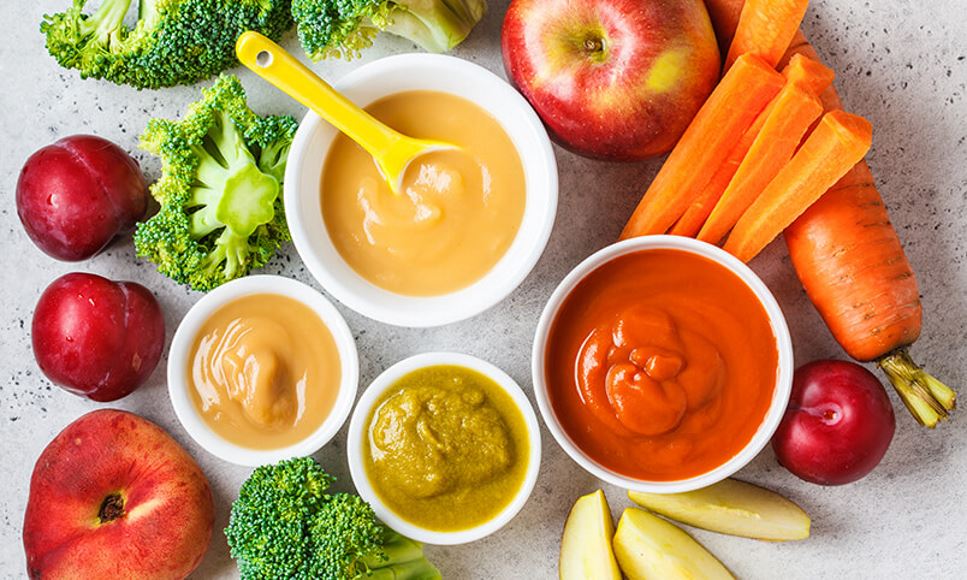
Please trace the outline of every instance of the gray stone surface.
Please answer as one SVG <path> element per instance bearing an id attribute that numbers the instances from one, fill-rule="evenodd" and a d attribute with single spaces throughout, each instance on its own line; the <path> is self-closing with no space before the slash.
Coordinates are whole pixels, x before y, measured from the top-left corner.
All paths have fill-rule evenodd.
<path id="1" fill-rule="evenodd" d="M 856 2 L 849 0 L 817 0 L 809 10 L 805 27 L 818 48 L 839 73 L 838 83 L 849 109 L 869 117 L 876 129 L 870 161 L 921 284 L 926 316 L 923 336 L 913 351 L 927 367 L 963 391 L 967 384 L 967 105 L 967 21 L 962 0 Z M 32 464 L 51 437 L 80 414 L 105 406 L 86 401 L 51 386 L 39 373 L 30 354 L 29 328 L 33 305 L 46 284 L 60 274 L 77 270 L 139 281 L 154 290 L 164 306 L 169 337 L 184 312 L 200 297 L 159 276 L 150 265 L 137 261 L 127 240 L 89 262 L 72 265 L 51 261 L 27 240 L 16 217 L 13 191 L 20 165 L 30 152 L 54 139 L 78 132 L 98 133 L 134 151 L 137 137 L 149 116 L 177 116 L 197 94 L 197 87 L 145 93 L 96 81 L 81 81 L 74 72 L 61 70 L 45 53 L 37 25 L 41 15 L 69 2 L 6 2 L 0 8 L 5 37 L 0 46 L 0 182 L 4 196 L 0 209 L 0 370 L 0 576 L 23 577 L 24 563 L 20 535 Z M 767 449 L 740 476 L 781 491 L 804 506 L 813 517 L 813 537 L 787 546 L 695 532 L 696 536 L 742 578 L 964 578 L 967 574 L 967 420 L 962 411 L 936 431 L 923 430 L 898 406 L 898 430 L 881 468 L 860 483 L 828 489 L 803 483 L 778 466 Z M 522 286 L 498 307 L 467 322 L 433 330 L 387 328 L 341 308 L 358 339 L 363 387 L 387 366 L 411 354 L 440 349 L 464 351 L 497 363 L 530 391 L 529 356 L 532 333 L 544 302 L 563 275 L 586 255 L 612 241 L 658 164 L 623 165 L 592 162 L 559 150 L 562 189 L 557 227 L 542 261 Z M 572 500 L 600 484 L 572 463 L 545 432 L 542 474 L 530 502 L 503 531 L 469 546 L 428 549 L 448 578 L 549 578 L 554 576 L 560 530 Z M 844 356 L 804 296 L 781 244 L 775 244 L 753 264 L 778 297 L 790 320 L 798 361 Z M 227 465 L 194 446 L 175 419 L 164 387 L 163 362 L 146 386 L 114 406 L 137 412 L 164 426 L 195 455 L 213 483 L 218 512 L 217 529 L 225 526 L 229 504 L 249 470 Z M 505 1 L 491 0 L 491 14 L 456 54 L 500 72 L 499 33 Z M 248 73 L 241 74 L 257 111 L 301 113 L 298 107 Z M 196 578 L 230 578 L 237 574 L 219 530 Z M 317 457 L 350 488 L 342 434 Z M 291 247 L 266 269 L 313 284 Z M 404 41 L 383 37 L 362 61 L 414 49 Z M 356 64 L 336 62 L 313 67 L 333 80 Z M 616 514 L 628 503 L 619 489 L 606 489 Z M 157 177 L 158 163 L 138 152 L 149 177 Z M 291 33 L 285 45 L 297 49 Z"/>

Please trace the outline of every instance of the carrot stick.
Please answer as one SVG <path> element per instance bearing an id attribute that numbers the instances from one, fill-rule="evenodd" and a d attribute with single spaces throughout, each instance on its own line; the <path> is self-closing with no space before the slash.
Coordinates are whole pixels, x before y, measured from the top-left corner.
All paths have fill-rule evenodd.
<path id="1" fill-rule="evenodd" d="M 727 160 L 719 169 L 701 195 L 686 211 L 669 233 L 691 237 L 699 236 L 706 221 L 722 198 L 726 190 L 763 127 L 767 119 L 773 119 L 769 134 L 781 125 L 781 117 L 771 116 L 777 102 L 788 104 L 788 98 L 783 100 L 777 96 L 759 116 L 734 149 Z M 833 71 L 815 60 L 797 54 L 783 69 L 783 74 L 787 81 L 787 88 L 790 82 L 817 96 L 830 85 L 835 75 Z M 759 142 L 758 149 L 773 153 L 772 159 L 784 158 L 781 163 L 788 161 L 794 151 L 778 147 L 774 149 L 771 137 L 766 137 Z M 718 234 L 710 232 L 702 239 L 718 244 L 753 200 L 749 199 L 748 203 L 743 203 L 726 228 Z M 763 189 L 780 167 L 778 163 L 760 185 Z M 817 122 L 822 111 L 821 107 L 817 111 L 813 120 Z M 779 115 L 796 112 L 785 107 Z M 801 104 L 802 99 L 794 99 Z M 800 133 L 800 139 L 806 134 Z"/>
<path id="2" fill-rule="evenodd" d="M 798 29 L 808 7 L 808 0 L 746 0 L 741 12 L 735 34 L 730 47 L 726 61 L 726 69 L 731 66 L 740 55 L 750 53 L 759 56 L 772 66 L 776 66 L 786 52 Z"/>
<path id="3" fill-rule="evenodd" d="M 649 187 L 621 234 L 621 239 L 666 232 L 684 213 L 690 204 L 697 198 L 743 134 L 752 124 L 758 115 L 783 86 L 785 79 L 770 66 L 757 57 L 745 55 L 738 59 L 733 67 L 724 77 L 697 114 Z"/>
<path id="4" fill-rule="evenodd" d="M 858 164 L 789 227 L 784 232 L 793 266 L 809 297 L 838 342 L 851 357 L 861 361 L 875 361 L 884 370 L 906 406 L 920 423 L 931 428 L 947 417 L 956 404 L 956 392 L 920 368 L 908 354 L 908 348 L 921 336 L 922 310 L 919 287 L 866 161 Z M 727 46 L 736 28 L 744 0 L 705 0 L 722 48 Z M 787 51 L 787 59 L 799 54 L 820 62 L 819 55 L 800 30 Z M 842 105 L 834 86 L 830 86 L 820 96 L 827 111 L 841 109 Z"/>
<path id="5" fill-rule="evenodd" d="M 689 207 L 668 233 L 688 237 L 696 237 L 705 222 L 723 194 L 762 128 L 776 100 L 772 101 L 756 118 L 753 124 L 745 133 L 713 176 L 700 195 Z"/>
<path id="6" fill-rule="evenodd" d="M 820 123 L 789 162 L 780 171 L 737 223 L 723 248 L 747 263 L 816 201 L 865 156 L 871 145 L 872 127 L 864 118 L 841 111 L 834 111 L 824 115 Z"/>
<path id="7" fill-rule="evenodd" d="M 689 206 L 685 212 L 668 232 L 669 234 L 687 237 L 695 237 L 710 213 L 718 201 L 734 171 L 734 165 L 726 162 L 719 169 L 697 199 Z M 733 166 L 731 172 L 726 168 Z"/>
<path id="8" fill-rule="evenodd" d="M 805 56 L 801 54 L 794 54 L 782 70 L 782 74 L 789 82 L 818 97 L 831 85 L 835 77 L 834 71 L 817 60 Z"/>
<path id="9" fill-rule="evenodd" d="M 802 90 L 798 85 L 790 83 L 785 86 L 770 106 L 762 127 L 727 187 L 698 234 L 698 238 L 709 243 L 718 244 L 792 157 L 808 130 L 823 112 L 823 107 L 816 97 Z"/>

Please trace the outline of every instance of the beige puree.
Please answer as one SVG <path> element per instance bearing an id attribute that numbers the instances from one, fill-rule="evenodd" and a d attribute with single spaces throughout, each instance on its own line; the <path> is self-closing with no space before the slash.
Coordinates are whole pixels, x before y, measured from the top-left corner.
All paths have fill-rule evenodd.
<path id="1" fill-rule="evenodd" d="M 340 360 L 336 344 L 330 331 L 314 311 L 297 300 L 277 294 L 259 294 L 239 298 L 220 308 L 204 323 L 193 346 L 188 373 L 192 399 L 208 426 L 228 441 L 247 448 L 260 449 L 280 448 L 300 441 L 319 428 L 333 407 L 341 378 Z"/>
<path id="2" fill-rule="evenodd" d="M 521 224 L 525 202 L 525 180 L 522 164 L 512 141 L 493 117 L 472 102 L 446 93 L 413 90 L 385 97 L 366 108 L 370 113 L 398 131 L 414 137 L 440 140 L 459 146 L 461 150 L 435 152 L 416 159 L 408 169 L 404 181 L 404 193 L 394 196 L 381 176 L 371 156 L 341 133 L 334 141 L 325 164 L 321 188 L 322 211 L 328 232 L 339 253 L 358 274 L 376 285 L 399 294 L 425 296 L 445 294 L 469 286 L 490 271 L 510 247 Z"/>

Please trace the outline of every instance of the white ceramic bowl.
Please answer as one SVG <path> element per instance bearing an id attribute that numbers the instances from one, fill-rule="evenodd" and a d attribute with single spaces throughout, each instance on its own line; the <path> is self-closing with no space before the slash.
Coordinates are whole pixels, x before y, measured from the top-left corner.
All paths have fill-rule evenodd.
<path id="1" fill-rule="evenodd" d="M 545 423 L 560 446 L 583 468 L 601 480 L 628 490 L 656 493 L 678 493 L 702 488 L 727 478 L 749 463 L 768 443 L 782 419 L 790 396 L 794 366 L 791 338 L 782 312 L 774 297 L 758 276 L 744 263 L 717 247 L 694 239 L 677 236 L 659 235 L 630 239 L 606 247 L 587 258 L 569 273 L 554 291 L 545 308 L 539 321 L 533 346 L 532 361 L 532 373 L 538 405 Z M 770 406 L 761 424 L 749 442 L 735 456 L 711 471 L 686 479 L 670 481 L 652 481 L 630 478 L 605 467 L 590 457 L 573 442 L 559 422 L 550 403 L 545 372 L 545 351 L 550 328 L 564 300 L 581 280 L 602 265 L 620 256 L 641 251 L 655 249 L 673 249 L 700 255 L 725 267 L 738 276 L 754 293 L 766 310 L 776 341 L 778 360 L 775 385 Z"/>
<path id="2" fill-rule="evenodd" d="M 189 435 L 205 450 L 219 458 L 238 465 L 257 466 L 294 457 L 306 456 L 316 452 L 332 439 L 345 422 L 352 408 L 358 385 L 358 355 L 353 335 L 340 313 L 322 294 L 300 282 L 279 276 L 259 275 L 246 277 L 229 282 L 208 293 L 191 308 L 176 330 L 169 353 L 167 368 L 168 389 L 175 414 Z M 246 448 L 228 441 L 211 429 L 202 418 L 190 395 L 187 372 L 190 367 L 191 350 L 202 326 L 214 312 L 233 300 L 255 294 L 279 294 L 296 300 L 314 310 L 331 332 L 337 348 L 341 367 L 341 378 L 336 400 L 330 413 L 318 429 L 301 441 L 287 447 L 266 450 Z"/>
<path id="3" fill-rule="evenodd" d="M 343 259 L 329 237 L 322 215 L 320 185 L 325 160 L 337 130 L 310 111 L 300 124 L 288 157 L 284 193 L 286 215 L 295 246 L 309 271 L 332 296 L 350 308 L 372 319 L 392 325 L 411 327 L 432 327 L 463 320 L 484 311 L 501 301 L 521 283 L 537 262 L 545 247 L 553 226 L 558 203 L 558 175 L 553 149 L 541 121 L 519 93 L 497 76 L 478 65 L 450 56 L 414 53 L 389 57 L 366 64 L 346 75 L 333 85 L 356 104 L 364 107 L 385 96 L 409 90 L 428 90 L 449 93 L 471 100 L 492 115 L 509 135 L 520 155 L 525 174 L 526 200 L 522 223 L 510 248 L 489 273 L 472 285 L 456 292 L 432 297 L 405 296 L 382 289 L 360 276 Z"/>
<path id="4" fill-rule="evenodd" d="M 347 450 L 351 477 L 359 495 L 372 505 L 378 517 L 393 529 L 405 536 L 424 543 L 438 545 L 456 545 L 478 540 L 497 531 L 515 517 L 527 501 L 537 481 L 541 458 L 541 442 L 539 425 L 536 416 L 528 399 L 516 382 L 507 374 L 492 364 L 475 357 L 463 354 L 443 352 L 434 352 L 413 356 L 397 363 L 378 376 L 364 392 L 353 413 L 350 423 Z M 523 416 L 529 439 L 528 464 L 523 483 L 510 503 L 494 518 L 478 526 L 460 531 L 444 532 L 429 530 L 415 525 L 397 515 L 377 495 L 365 471 L 363 459 L 364 432 L 370 414 L 377 400 L 399 379 L 415 370 L 436 365 L 450 365 L 466 367 L 487 376 L 499 385 L 513 400 Z"/>

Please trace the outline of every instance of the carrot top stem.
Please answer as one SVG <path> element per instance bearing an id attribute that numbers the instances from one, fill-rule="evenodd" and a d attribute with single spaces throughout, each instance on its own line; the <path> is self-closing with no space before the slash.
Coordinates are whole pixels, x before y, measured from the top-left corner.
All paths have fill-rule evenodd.
<path id="1" fill-rule="evenodd" d="M 950 410 L 956 407 L 956 392 L 940 381 L 923 370 L 910 356 L 905 348 L 901 348 L 878 360 L 877 364 L 887 375 L 906 407 L 922 425 L 932 428 L 940 421 L 947 418 Z"/>

